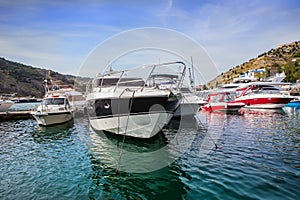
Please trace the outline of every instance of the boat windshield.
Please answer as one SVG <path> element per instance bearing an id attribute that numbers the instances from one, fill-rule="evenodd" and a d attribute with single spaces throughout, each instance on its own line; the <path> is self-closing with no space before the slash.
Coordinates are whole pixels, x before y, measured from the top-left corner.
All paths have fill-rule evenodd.
<path id="1" fill-rule="evenodd" d="M 209 100 L 210 103 L 222 103 L 229 102 L 233 101 L 233 97 L 228 93 L 218 93 L 220 94 L 216 94 L 210 95 Z"/>
<path id="2" fill-rule="evenodd" d="M 144 86 L 145 82 L 144 83 L 143 79 L 137 78 L 121 78 L 123 79 L 115 78 L 99 78 L 101 79 L 97 79 L 94 83 L 94 86 L 99 87 L 107 87 L 119 85 L 120 86 Z"/>
<path id="3" fill-rule="evenodd" d="M 255 94 L 278 94 L 280 91 L 280 89 L 275 87 L 269 86 L 266 86 L 262 87 L 254 87 L 250 90 L 249 90 L 244 94 L 246 95 L 250 95 L 254 93 Z"/>
<path id="4" fill-rule="evenodd" d="M 65 102 L 65 98 L 47 98 L 43 100 L 42 104 L 45 105 L 64 105 Z"/>

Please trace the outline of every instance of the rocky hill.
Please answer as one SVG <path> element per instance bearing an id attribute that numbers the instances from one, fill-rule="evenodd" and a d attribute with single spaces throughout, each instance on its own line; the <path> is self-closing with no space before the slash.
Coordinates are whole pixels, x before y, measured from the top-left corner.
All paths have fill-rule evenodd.
<path id="1" fill-rule="evenodd" d="M 68 85 L 74 85 L 74 81 L 76 77 L 71 75 L 64 75 L 54 71 L 45 69 L 37 68 L 19 63 L 7 60 L 3 58 L 0 58 L 0 94 L 14 94 L 20 97 L 26 97 L 28 96 L 40 98 L 45 94 L 45 92 L 43 84 L 46 77 L 50 80 L 50 79 L 57 82 L 58 80 L 61 84 Z M 84 88 L 84 86 L 81 87 Z"/>
<path id="2" fill-rule="evenodd" d="M 278 73 L 284 71 L 286 75 L 286 77 L 284 81 L 289 82 L 295 82 L 300 79 L 300 41 L 295 41 L 295 42 L 288 44 L 281 45 L 274 49 L 272 49 L 267 52 L 263 53 L 256 58 L 250 59 L 249 61 L 235 67 L 226 72 L 222 73 L 213 80 L 209 82 L 206 86 L 208 88 L 215 88 L 224 84 L 232 82 L 234 78 L 238 77 L 249 70 L 260 69 L 265 69 L 265 74 L 258 74 L 257 77 L 258 79 L 266 78 L 273 75 L 273 74 Z"/>

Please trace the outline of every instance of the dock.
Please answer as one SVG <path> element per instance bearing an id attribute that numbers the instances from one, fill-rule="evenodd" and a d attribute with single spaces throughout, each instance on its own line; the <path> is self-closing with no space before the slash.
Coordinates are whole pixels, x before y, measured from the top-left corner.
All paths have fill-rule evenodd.
<path id="1" fill-rule="evenodd" d="M 27 119 L 33 119 L 32 115 L 29 113 L 32 111 L 10 111 L 8 112 L 0 112 L 0 120 L 10 120 Z"/>
<path id="2" fill-rule="evenodd" d="M 25 111 L 16 111 L 0 112 L 0 121 L 11 120 L 29 119 L 34 119 L 32 115 L 29 113 L 33 112 L 31 110 L 27 110 Z M 83 110 L 75 110 L 73 114 L 74 117 L 84 117 L 86 115 Z"/>

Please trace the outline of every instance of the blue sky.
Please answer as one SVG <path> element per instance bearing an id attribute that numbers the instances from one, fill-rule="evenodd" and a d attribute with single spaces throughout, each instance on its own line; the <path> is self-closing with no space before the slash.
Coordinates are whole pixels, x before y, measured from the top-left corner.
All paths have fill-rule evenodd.
<path id="1" fill-rule="evenodd" d="M 171 0 L 165 1 L 154 0 L 150 1 L 142 0 L 122 1 L 96 0 L 78 1 L 38 0 L 26 0 L 18 1 L 1 0 L 0 5 L 0 57 L 34 66 L 53 70 L 67 74 L 76 74 L 84 61 L 93 49 L 108 39 L 127 30 L 146 27 L 154 27 L 170 29 L 181 33 L 194 40 L 205 49 L 218 69 L 222 72 L 251 59 L 262 53 L 285 43 L 289 43 L 300 39 L 300 0 L 272 0 L 268 1 L 224 0 L 200 1 Z"/>

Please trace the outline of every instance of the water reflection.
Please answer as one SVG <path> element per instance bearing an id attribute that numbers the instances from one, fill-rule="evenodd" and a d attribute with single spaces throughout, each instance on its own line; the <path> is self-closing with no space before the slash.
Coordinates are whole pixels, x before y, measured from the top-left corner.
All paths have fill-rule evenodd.
<path id="1" fill-rule="evenodd" d="M 182 177 L 183 171 L 181 171 L 180 166 L 176 163 L 171 164 L 171 165 L 158 170 L 147 173 L 133 173 L 121 172 L 117 175 L 114 169 L 106 168 L 100 160 L 92 156 L 91 160 L 93 172 L 92 177 L 93 183 L 94 183 L 89 192 L 89 198 L 92 199 L 181 199 L 187 194 L 185 185 L 181 181 L 180 177 Z"/>
<path id="2" fill-rule="evenodd" d="M 280 114 L 284 115 L 285 114 L 284 110 L 280 108 L 281 109 L 258 109 L 250 108 L 252 109 L 246 108 L 243 109 L 245 114 L 263 114 L 267 115 Z"/>
<path id="3" fill-rule="evenodd" d="M 100 131 L 95 132 L 94 130 L 90 129 L 90 144 L 89 146 L 94 156 L 106 164 L 108 168 L 113 168 L 119 171 L 124 171 L 132 173 L 145 173 L 161 169 L 173 162 L 189 149 L 197 132 L 196 119 L 190 120 L 182 119 L 180 120 L 172 120 L 168 127 L 167 127 L 154 137 L 149 140 L 138 139 L 114 135 Z"/>
<path id="4" fill-rule="evenodd" d="M 196 155 L 202 158 L 205 157 L 209 154 L 220 149 L 222 145 L 219 140 L 223 138 L 225 133 L 229 130 L 232 125 L 236 123 L 234 119 L 242 117 L 241 115 L 237 114 L 232 114 L 220 112 L 214 112 L 210 113 L 206 112 L 200 112 L 198 113 L 197 114 L 197 119 L 202 122 L 201 126 L 200 127 L 198 136 L 202 137 L 202 140 L 201 138 L 196 140 L 198 144 L 197 145 L 197 151 L 193 152 L 198 154 Z"/>
<path id="5" fill-rule="evenodd" d="M 74 128 L 74 123 L 73 121 L 69 121 L 69 122 L 62 124 L 50 126 L 44 127 L 46 126 L 39 126 L 37 125 L 33 131 L 32 130 L 31 134 L 35 142 L 40 143 L 50 142 L 53 141 L 57 140 L 61 140 L 70 136 L 74 132 L 75 126 Z"/>
<path id="6" fill-rule="evenodd" d="M 90 189 L 89 196 L 93 199 L 182 199 L 186 194 L 187 188 L 182 182 L 180 177 L 184 174 L 176 160 L 182 154 L 190 147 L 197 133 L 197 124 L 195 118 L 188 118 L 190 119 L 172 120 L 170 124 L 157 135 L 149 140 L 130 138 L 125 138 L 123 143 L 123 136 L 118 136 L 103 132 L 90 130 L 90 143 L 89 147 L 92 153 L 91 160 L 93 172 L 91 179 L 95 182 Z"/>
<path id="7" fill-rule="evenodd" d="M 297 107 L 284 107 L 283 110 L 286 114 L 291 115 L 297 116 L 296 117 L 300 115 L 300 107 L 299 106 Z"/>

